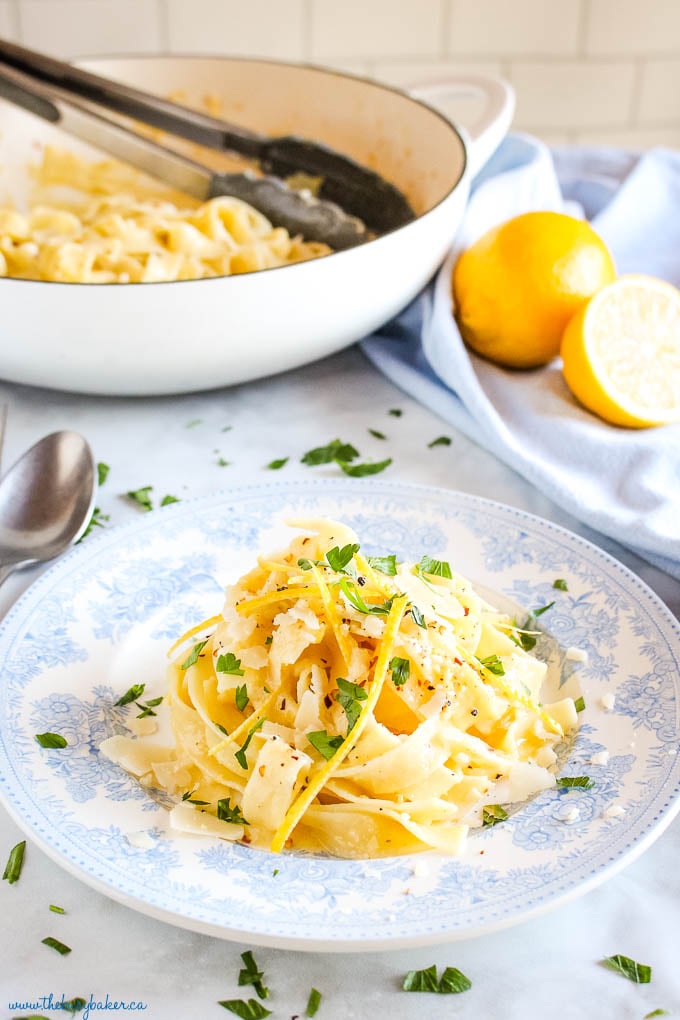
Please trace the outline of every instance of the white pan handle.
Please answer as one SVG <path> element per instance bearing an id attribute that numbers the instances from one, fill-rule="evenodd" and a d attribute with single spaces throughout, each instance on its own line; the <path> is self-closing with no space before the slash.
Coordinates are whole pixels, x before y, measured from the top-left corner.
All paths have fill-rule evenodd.
<path id="1" fill-rule="evenodd" d="M 509 129 L 515 109 L 515 95 L 512 86 L 502 79 L 483 76 L 451 75 L 441 79 L 411 86 L 408 91 L 414 98 L 432 104 L 440 100 L 455 98 L 482 98 L 485 102 L 483 112 L 476 122 L 466 128 L 465 134 L 468 145 L 468 174 L 471 178 L 475 176 L 497 148 Z"/>

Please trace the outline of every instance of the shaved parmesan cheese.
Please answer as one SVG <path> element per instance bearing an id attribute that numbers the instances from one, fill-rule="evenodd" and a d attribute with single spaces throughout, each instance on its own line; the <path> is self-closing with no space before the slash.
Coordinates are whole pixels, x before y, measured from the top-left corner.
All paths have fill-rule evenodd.
<path id="1" fill-rule="evenodd" d="M 197 835 L 206 835 L 231 840 L 241 840 L 245 831 L 243 826 L 219 820 L 216 816 L 200 810 L 187 803 L 180 803 L 171 809 L 168 816 L 170 827 L 176 831 Z"/>

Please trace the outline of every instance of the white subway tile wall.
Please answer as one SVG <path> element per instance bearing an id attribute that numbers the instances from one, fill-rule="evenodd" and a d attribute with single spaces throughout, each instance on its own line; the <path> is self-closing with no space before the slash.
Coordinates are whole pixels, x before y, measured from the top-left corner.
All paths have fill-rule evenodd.
<path id="1" fill-rule="evenodd" d="M 66 58 L 79 54 L 191 52 L 248 55 L 316 62 L 402 86 L 463 73 L 491 73 L 509 78 L 517 92 L 516 126 L 555 143 L 579 142 L 644 148 L 656 145 L 680 146 L 680 0 L 284 0 L 79 0 L 0 0 L 0 34 Z"/>

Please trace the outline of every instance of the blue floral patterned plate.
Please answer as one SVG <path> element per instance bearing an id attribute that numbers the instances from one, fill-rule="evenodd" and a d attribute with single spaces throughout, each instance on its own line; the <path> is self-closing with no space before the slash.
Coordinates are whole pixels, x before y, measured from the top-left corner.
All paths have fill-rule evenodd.
<path id="1" fill-rule="evenodd" d="M 4 803 L 28 836 L 63 866 L 105 894 L 160 919 L 216 936 L 288 948 L 352 950 L 394 948 L 467 937 L 518 922 L 590 889 L 641 853 L 664 829 L 678 810 L 680 782 L 680 626 L 654 594 L 628 570 L 583 539 L 526 513 L 460 493 L 373 481 L 340 480 L 252 486 L 145 515 L 137 523 L 92 537 L 41 576 L 7 616 L 0 630 L 0 789 Z M 426 854 L 371 861 L 346 861 L 291 854 L 279 856 L 214 839 L 168 834 L 165 807 L 97 750 L 104 737 L 124 731 L 134 713 L 113 704 L 134 681 L 146 683 L 145 698 L 163 693 L 166 648 L 189 624 L 221 610 L 223 586 L 252 564 L 257 552 L 288 544 L 285 517 L 321 515 L 343 519 L 355 528 L 366 552 L 418 559 L 424 553 L 444 557 L 506 607 L 556 604 L 539 619 L 544 630 L 535 651 L 550 663 L 546 701 L 565 693 L 585 699 L 578 735 L 562 750 L 561 773 L 591 777 L 591 790 L 547 790 L 513 812 L 506 823 L 473 833 L 461 860 Z M 60 733 L 69 741 L 64 749 L 42 749 L 34 735 L 48 731 Z M 567 590 L 553 587 L 557 578 L 566 580 Z"/>

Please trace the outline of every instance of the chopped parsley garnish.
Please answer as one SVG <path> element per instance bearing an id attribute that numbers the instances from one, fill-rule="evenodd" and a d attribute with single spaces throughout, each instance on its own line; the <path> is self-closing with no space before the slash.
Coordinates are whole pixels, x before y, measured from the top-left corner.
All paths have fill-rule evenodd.
<path id="1" fill-rule="evenodd" d="M 382 461 L 370 463 L 354 464 L 350 464 L 347 460 L 339 458 L 334 459 L 343 472 L 349 476 L 354 477 L 362 477 L 376 474 L 381 472 L 391 465 L 393 458 L 388 458 Z"/>
<path id="2" fill-rule="evenodd" d="M 250 824 L 243 816 L 240 807 L 231 805 L 230 798 L 225 798 L 217 801 L 217 819 L 235 824 L 246 825 Z"/>
<path id="3" fill-rule="evenodd" d="M 438 446 L 447 446 L 451 445 L 451 438 L 447 436 L 443 435 L 436 438 L 427 444 L 429 449 Z"/>
<path id="4" fill-rule="evenodd" d="M 302 570 L 307 571 L 311 570 L 313 565 L 319 565 L 317 561 L 313 561 L 307 558 L 298 558 L 297 564 Z"/>
<path id="5" fill-rule="evenodd" d="M 279 873 L 279 869 L 277 868 L 275 869 L 274 869 L 272 873 L 272 877 L 276 877 Z"/>
<path id="6" fill-rule="evenodd" d="M 344 710 L 347 718 L 347 733 L 348 735 L 354 727 L 358 719 L 361 712 L 361 702 L 368 698 L 368 692 L 362 687 L 339 677 L 336 680 L 339 690 L 334 694 L 334 698 L 341 706 Z"/>
<path id="7" fill-rule="evenodd" d="M 483 659 L 478 659 L 482 666 L 494 675 L 503 676 L 505 673 L 504 667 L 502 662 L 498 656 L 494 654 Z"/>
<path id="8" fill-rule="evenodd" d="M 35 738 L 41 747 L 48 749 L 60 749 L 66 747 L 68 743 L 66 739 L 62 735 L 49 732 L 40 734 L 36 734 Z"/>
<path id="9" fill-rule="evenodd" d="M 516 645 L 520 646 L 524 651 L 529 651 L 535 647 L 537 640 L 537 636 L 526 629 L 519 629 L 516 619 L 512 621 L 515 628 L 515 634 L 510 633 L 509 635 Z M 530 614 L 527 621 L 527 625 L 531 625 L 532 615 Z"/>
<path id="10" fill-rule="evenodd" d="M 278 470 L 284 467 L 287 462 L 289 461 L 289 457 L 282 458 L 273 460 L 266 465 L 269 470 Z"/>
<path id="11" fill-rule="evenodd" d="M 265 646 L 270 646 L 273 641 L 273 637 L 274 636 L 270 635 L 266 637 L 265 642 Z"/>
<path id="12" fill-rule="evenodd" d="M 457 994 L 469 990 L 472 986 L 470 981 L 461 971 L 453 967 L 446 967 L 438 980 L 436 965 L 421 970 L 414 970 L 407 973 L 402 984 L 403 990 L 411 992 L 431 992 L 443 994 Z"/>
<path id="13" fill-rule="evenodd" d="M 155 717 L 156 713 L 148 703 L 143 705 L 138 702 L 135 703 L 140 710 L 139 714 L 135 717 L 139 719 L 149 717 Z"/>
<path id="14" fill-rule="evenodd" d="M 235 693 L 235 699 L 236 707 L 243 713 L 249 702 L 249 696 L 247 690 L 247 686 L 244 684 L 237 687 Z"/>
<path id="15" fill-rule="evenodd" d="M 536 609 L 532 610 L 530 615 L 534 617 L 538 617 L 550 609 L 555 605 L 554 600 L 546 605 Z"/>
<path id="16" fill-rule="evenodd" d="M 452 574 L 450 566 L 448 562 L 432 558 L 428 556 L 424 555 L 421 559 L 418 565 L 419 570 L 427 574 L 438 576 L 448 579 L 452 579 Z"/>
<path id="17" fill-rule="evenodd" d="M 361 596 L 354 582 L 343 579 L 338 583 L 341 589 L 350 603 L 357 611 L 365 614 L 380 615 L 388 615 L 390 611 L 393 601 L 396 596 L 394 596 L 382 603 L 368 605 Z"/>
<path id="18" fill-rule="evenodd" d="M 14 846 L 10 852 L 6 866 L 2 878 L 12 884 L 19 880 L 23 864 L 26 845 L 26 841 L 24 840 Z"/>
<path id="19" fill-rule="evenodd" d="M 202 423 L 203 419 L 201 418 L 197 418 L 188 422 L 185 427 L 188 429 L 191 428 L 195 427 L 200 424 Z"/>
<path id="20" fill-rule="evenodd" d="M 149 707 L 156 707 L 163 702 L 163 696 L 159 696 L 149 700 L 145 702 L 145 705 Z"/>
<path id="21" fill-rule="evenodd" d="M 243 1020 L 262 1020 L 271 1015 L 271 1011 L 267 1009 L 257 1000 L 250 998 L 247 1002 L 243 1000 L 222 1000 L 217 1003 Z"/>
<path id="22" fill-rule="evenodd" d="M 248 770 L 248 765 L 246 757 L 246 752 L 249 746 L 253 736 L 263 725 L 266 719 L 263 716 L 249 731 L 243 744 L 239 750 L 235 754 L 236 759 L 244 770 Z"/>
<path id="23" fill-rule="evenodd" d="M 182 501 L 177 497 L 171 494 L 167 494 L 161 499 L 160 506 L 162 507 L 176 503 Z"/>
<path id="24" fill-rule="evenodd" d="M 410 673 L 410 660 L 400 657 L 393 657 L 389 663 L 389 668 L 392 673 L 392 680 L 396 688 L 402 686 L 409 680 Z"/>
<path id="25" fill-rule="evenodd" d="M 47 937 L 41 940 L 42 943 L 52 948 L 62 955 L 67 955 L 72 951 L 71 948 L 58 940 L 51 937 Z"/>
<path id="26" fill-rule="evenodd" d="M 416 605 L 411 605 L 410 610 L 413 619 L 417 626 L 426 629 L 426 623 L 422 611 Z"/>
<path id="27" fill-rule="evenodd" d="M 110 470 L 110 466 L 103 462 L 97 462 L 98 485 L 101 487 L 106 481 Z"/>
<path id="28" fill-rule="evenodd" d="M 124 695 L 114 703 L 114 707 L 121 707 L 139 699 L 145 691 L 145 683 L 132 685 Z"/>
<path id="29" fill-rule="evenodd" d="M 226 736 L 229 736 L 228 731 L 223 725 L 218 722 L 213 721 L 213 725 L 219 730 Z"/>
<path id="30" fill-rule="evenodd" d="M 585 700 L 583 696 L 581 696 L 575 700 L 574 705 L 577 713 L 584 711 L 586 706 Z"/>
<path id="31" fill-rule="evenodd" d="M 196 806 L 208 806 L 210 802 L 204 801 L 194 798 L 193 794 L 197 791 L 186 791 L 182 796 L 182 802 L 187 802 L 192 804 Z"/>
<path id="32" fill-rule="evenodd" d="M 554 580 L 552 585 L 553 589 L 556 589 L 564 591 L 568 591 L 568 586 L 566 580 L 562 578 L 557 578 L 559 579 Z"/>
<path id="33" fill-rule="evenodd" d="M 574 777 L 566 777 L 558 778 L 556 782 L 557 787 L 564 788 L 578 788 L 586 790 L 592 789 L 595 785 L 593 781 L 588 776 L 578 776 Z"/>
<path id="34" fill-rule="evenodd" d="M 315 1017 L 319 1007 L 322 997 L 321 993 L 317 989 L 312 987 L 309 996 L 305 1015 L 309 1018 Z"/>
<path id="35" fill-rule="evenodd" d="M 269 989 L 263 983 L 264 974 L 258 968 L 255 962 L 251 951 L 246 951 L 240 955 L 245 965 L 240 971 L 238 981 L 239 986 L 252 985 L 260 999 L 266 999 L 269 995 Z"/>
<path id="36" fill-rule="evenodd" d="M 634 983 L 645 984 L 651 982 L 652 969 L 650 966 L 638 963 L 630 958 L 620 954 L 604 958 L 601 962 L 603 965 L 620 973 Z"/>
<path id="37" fill-rule="evenodd" d="M 208 638 L 202 641 L 197 643 L 193 646 L 192 650 L 184 662 L 180 665 L 180 669 L 185 670 L 194 665 L 197 661 L 202 650 L 208 642 Z M 218 661 L 218 669 L 219 667 L 219 659 Z"/>
<path id="38" fill-rule="evenodd" d="M 66 913 L 65 909 L 63 907 L 51 904 L 49 906 L 49 911 L 62 915 Z"/>
<path id="39" fill-rule="evenodd" d="M 70 1000 L 64 1000 L 62 1004 L 62 1009 L 71 1013 L 72 1017 L 76 1013 L 84 1010 L 88 1003 L 83 997 L 76 997 Z"/>
<path id="40" fill-rule="evenodd" d="M 483 826 L 488 827 L 495 825 L 507 819 L 509 815 L 501 805 L 496 804 L 494 805 L 488 805 L 484 806 L 482 814 L 482 822 Z"/>
<path id="41" fill-rule="evenodd" d="M 339 748 L 344 742 L 344 738 L 340 735 L 330 737 L 326 730 L 308 732 L 306 735 L 308 741 L 326 760 L 330 760 Z"/>
<path id="42" fill-rule="evenodd" d="M 108 522 L 111 516 L 107 514 L 103 514 L 99 507 L 95 507 L 85 530 L 76 544 L 77 544 L 90 534 L 95 527 L 104 527 L 104 521 Z"/>
<path id="43" fill-rule="evenodd" d="M 388 576 L 396 576 L 397 570 L 396 568 L 397 564 L 395 553 L 390 555 L 381 557 L 367 557 L 368 564 L 374 569 Z"/>
<path id="44" fill-rule="evenodd" d="M 369 428 L 368 431 L 371 435 L 380 440 L 386 440 L 387 436 L 383 433 L 377 430 Z"/>
<path id="45" fill-rule="evenodd" d="M 151 511 L 153 508 L 151 499 L 149 494 L 153 489 L 153 485 L 148 485 L 135 490 L 127 491 L 127 497 L 131 500 L 139 505 L 144 511 Z"/>
<path id="46" fill-rule="evenodd" d="M 403 413 L 404 412 L 400 409 L 396 408 L 393 408 L 388 410 L 388 414 L 394 417 L 401 417 Z"/>
<path id="47" fill-rule="evenodd" d="M 344 443 L 337 438 L 325 446 L 314 448 L 306 452 L 301 459 L 301 462 L 309 466 L 314 466 L 331 463 L 336 460 L 347 462 L 354 460 L 359 454 L 355 447 L 350 444 Z"/>
<path id="48" fill-rule="evenodd" d="M 216 663 L 216 671 L 221 673 L 239 676 L 243 676 L 245 671 L 241 669 L 241 660 L 236 657 L 231 651 L 227 653 L 219 656 Z"/>
<path id="49" fill-rule="evenodd" d="M 330 567 L 337 572 L 344 572 L 346 567 L 361 547 L 357 544 L 348 544 L 341 549 L 337 546 L 329 550 L 326 554 L 326 559 Z"/>

